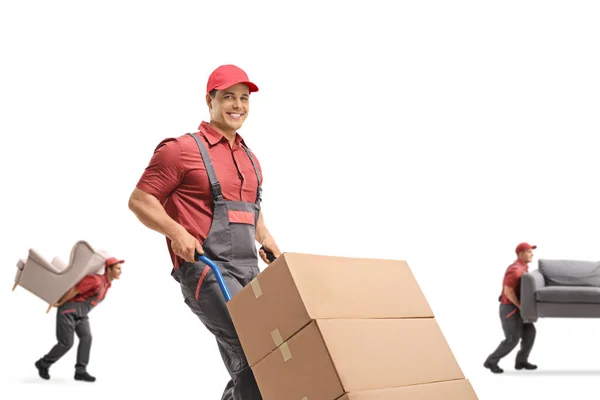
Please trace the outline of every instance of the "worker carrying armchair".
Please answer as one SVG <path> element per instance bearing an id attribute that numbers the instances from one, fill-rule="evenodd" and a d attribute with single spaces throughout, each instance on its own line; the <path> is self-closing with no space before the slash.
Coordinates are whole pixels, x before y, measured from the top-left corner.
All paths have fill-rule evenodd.
<path id="1" fill-rule="evenodd" d="M 109 257 L 106 252 L 94 249 L 87 241 L 81 240 L 76 242 L 71 251 L 68 264 L 56 256 L 50 261 L 43 257 L 34 249 L 29 249 L 28 258 L 17 261 L 17 271 L 14 284 L 13 291 L 19 286 L 24 288 L 49 304 L 48 310 L 60 300 L 62 296 L 86 276 L 90 274 L 103 274 L 105 269 L 105 262 Z"/>
<path id="2" fill-rule="evenodd" d="M 56 318 L 56 343 L 49 352 L 34 363 L 40 377 L 46 380 L 50 379 L 49 369 L 73 347 L 75 334 L 79 339 L 74 379 L 80 381 L 95 382 L 96 378 L 88 373 L 87 368 L 90 357 L 92 335 L 89 320 L 89 313 L 104 300 L 113 280 L 120 279 L 122 265 L 124 260 L 109 256 L 106 252 L 94 249 L 88 242 L 80 240 L 73 247 L 67 264 L 57 256 L 49 262 L 34 249 L 30 249 L 27 259 L 16 262 L 18 267 L 13 290 L 19 285 L 49 304 L 48 313 L 53 306 L 57 307 Z"/>

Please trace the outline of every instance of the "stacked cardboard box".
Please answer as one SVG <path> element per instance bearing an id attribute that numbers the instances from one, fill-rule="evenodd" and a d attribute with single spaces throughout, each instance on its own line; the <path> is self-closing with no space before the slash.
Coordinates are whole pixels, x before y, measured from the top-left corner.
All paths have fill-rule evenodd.
<path id="1" fill-rule="evenodd" d="M 405 400 L 418 398 L 422 400 L 477 400 L 476 395 L 470 383 L 464 376 L 436 321 L 428 303 L 406 261 L 348 258 L 292 253 L 284 253 L 253 281 L 230 300 L 228 307 L 242 345 L 256 378 L 264 400 Z"/>

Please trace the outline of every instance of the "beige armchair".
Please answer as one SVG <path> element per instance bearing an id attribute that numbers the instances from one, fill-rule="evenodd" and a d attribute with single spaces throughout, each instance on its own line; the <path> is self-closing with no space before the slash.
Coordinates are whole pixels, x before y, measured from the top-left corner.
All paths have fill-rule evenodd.
<path id="1" fill-rule="evenodd" d="M 30 249 L 26 260 L 20 259 L 17 263 L 17 270 L 13 290 L 19 285 L 49 304 L 48 311 L 53 304 L 57 303 L 64 294 L 84 277 L 89 274 L 104 274 L 105 260 L 109 257 L 105 251 L 95 249 L 87 242 L 82 240 L 75 243 L 71 250 L 69 262 L 65 263 L 59 257 L 55 257 L 49 262 L 34 249 Z"/>

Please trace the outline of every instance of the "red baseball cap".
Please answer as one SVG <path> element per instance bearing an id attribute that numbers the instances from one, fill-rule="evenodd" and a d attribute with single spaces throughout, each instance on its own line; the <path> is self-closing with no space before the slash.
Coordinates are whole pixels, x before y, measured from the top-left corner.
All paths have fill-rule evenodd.
<path id="1" fill-rule="evenodd" d="M 257 86 L 250 81 L 246 73 L 238 67 L 234 65 L 229 64 L 220 66 L 212 72 L 208 79 L 207 86 L 207 93 L 214 89 L 220 90 L 225 89 L 240 83 L 248 85 L 251 92 L 256 92 L 259 90 Z"/>
<path id="2" fill-rule="evenodd" d="M 524 242 L 522 243 L 521 243 L 516 247 L 515 251 L 517 254 L 523 251 L 531 250 L 532 249 L 536 249 L 537 247 L 536 245 L 532 245 L 528 243 Z"/>
<path id="3" fill-rule="evenodd" d="M 105 267 L 107 268 L 113 265 L 126 262 L 124 260 L 120 260 L 114 257 L 109 257 L 105 262 Z"/>

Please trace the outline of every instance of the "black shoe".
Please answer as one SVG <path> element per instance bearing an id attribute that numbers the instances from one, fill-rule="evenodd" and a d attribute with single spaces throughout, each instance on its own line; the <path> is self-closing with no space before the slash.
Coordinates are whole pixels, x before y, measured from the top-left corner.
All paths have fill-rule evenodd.
<path id="1" fill-rule="evenodd" d="M 515 364 L 515 369 L 519 370 L 524 369 L 529 370 L 533 370 L 537 369 L 537 365 L 532 364 L 528 362 L 518 362 L 516 363 Z"/>
<path id="2" fill-rule="evenodd" d="M 76 372 L 74 376 L 74 379 L 80 381 L 93 382 L 97 379 L 86 372 Z"/>
<path id="3" fill-rule="evenodd" d="M 487 361 L 486 361 L 483 366 L 486 368 L 491 370 L 491 372 L 497 374 L 505 372 L 497 365 L 499 364 L 494 364 Z"/>
<path id="4" fill-rule="evenodd" d="M 41 363 L 41 359 L 37 361 L 36 360 L 35 366 L 38 370 L 39 376 L 42 378 L 47 380 L 50 379 L 50 374 L 49 376 L 48 368 L 43 366 Z"/>

